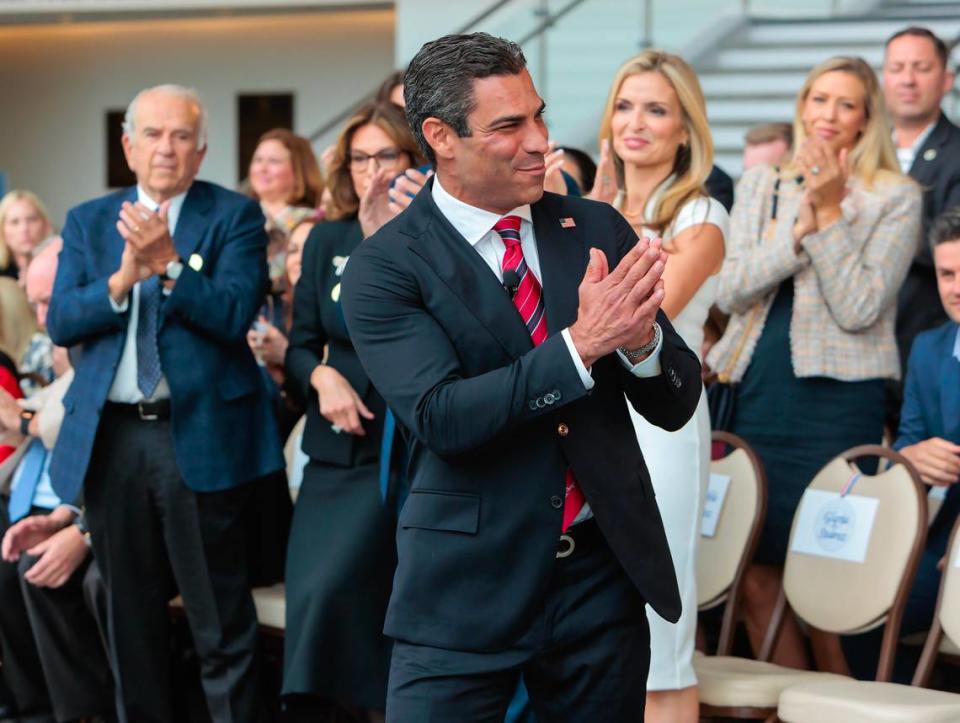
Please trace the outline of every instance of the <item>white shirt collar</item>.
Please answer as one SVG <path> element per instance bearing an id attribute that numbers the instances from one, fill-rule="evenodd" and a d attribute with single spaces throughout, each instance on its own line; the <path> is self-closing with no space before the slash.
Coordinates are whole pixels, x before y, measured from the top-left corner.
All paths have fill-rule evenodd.
<path id="1" fill-rule="evenodd" d="M 472 206 L 454 197 L 443 188 L 437 175 L 434 175 L 432 194 L 433 199 L 440 211 L 454 227 L 472 246 L 476 246 L 502 217 L 497 214 Z M 532 223 L 531 205 L 527 204 L 511 210 L 509 214 L 518 216 L 527 223 Z"/>
<path id="2" fill-rule="evenodd" d="M 174 233 L 188 190 L 170 199 L 170 205 L 167 216 L 170 235 Z M 155 211 L 159 208 L 159 204 L 151 198 L 143 188 L 138 183 L 137 188 L 137 200 L 150 210 Z"/>
<path id="3" fill-rule="evenodd" d="M 893 140 L 897 150 L 909 150 L 911 154 L 914 158 L 925 142 L 939 121 L 939 116 L 927 126 L 915 140 L 911 147 L 908 149 L 901 149 L 897 143 L 896 130 L 894 130 L 892 134 Z"/>
<path id="4" fill-rule="evenodd" d="M 955 341 L 953 351 L 953 357 L 960 361 L 960 326 L 958 326 L 957 333 L 955 337 Z"/>

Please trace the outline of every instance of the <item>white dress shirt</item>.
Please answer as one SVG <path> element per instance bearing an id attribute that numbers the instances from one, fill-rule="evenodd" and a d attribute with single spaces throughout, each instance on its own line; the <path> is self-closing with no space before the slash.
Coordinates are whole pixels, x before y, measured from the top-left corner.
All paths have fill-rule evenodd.
<path id="1" fill-rule="evenodd" d="M 913 164 L 917 154 L 936 125 L 939 119 L 939 117 L 926 127 L 910 147 L 902 148 L 897 144 L 896 132 L 892 133 L 897 156 L 901 169 L 904 174 L 908 174 Z"/>
<path id="2" fill-rule="evenodd" d="M 435 175 L 432 191 L 432 196 L 438 208 L 451 224 L 481 256 L 501 284 L 503 280 L 502 262 L 506 247 L 501 237 L 493 228 L 502 216 L 464 203 L 443 190 L 439 177 Z M 513 210 L 508 214 L 521 217 L 521 249 L 528 269 L 543 287 L 541 271 L 530 206 L 524 205 Z M 659 357 L 662 346 L 662 335 L 657 346 L 647 358 L 635 365 L 618 351 L 622 363 L 637 377 L 652 377 L 662 373 Z M 569 332 L 569 327 L 560 331 L 585 389 L 591 389 L 595 383 L 576 349 Z M 586 500 L 571 525 L 576 525 L 594 516 Z"/>
<path id="3" fill-rule="evenodd" d="M 439 177 L 435 176 L 432 191 L 432 196 L 438 208 L 451 224 L 481 256 L 501 284 L 503 283 L 502 262 L 506 247 L 500 236 L 492 227 L 501 219 L 499 215 L 467 204 L 451 195 L 442 187 Z M 542 286 L 542 277 L 530 206 L 528 204 L 512 210 L 509 214 L 521 217 L 521 248 L 527 267 Z M 662 372 L 659 357 L 662 346 L 662 336 L 660 343 L 646 359 L 635 365 L 618 351 L 622 363 L 637 377 L 658 376 Z M 573 344 L 569 329 L 565 328 L 561 333 L 585 388 L 590 389 L 594 386 L 594 381 Z"/>
<path id="4" fill-rule="evenodd" d="M 140 290 L 141 283 L 137 282 L 128 296 L 119 305 L 110 296 L 110 302 L 115 312 L 124 313 L 129 308 L 130 312 L 128 320 L 127 333 L 121 358 L 111 387 L 107 399 L 112 402 L 135 404 L 145 399 L 137 384 L 137 336 Z M 185 192 L 171 199 L 167 217 L 169 233 L 173 236 L 186 195 Z M 170 392 L 166 377 L 162 375 L 151 399 L 155 400 L 169 398 Z M 137 190 L 138 201 L 152 211 L 156 211 L 160 206 L 138 185 Z"/>

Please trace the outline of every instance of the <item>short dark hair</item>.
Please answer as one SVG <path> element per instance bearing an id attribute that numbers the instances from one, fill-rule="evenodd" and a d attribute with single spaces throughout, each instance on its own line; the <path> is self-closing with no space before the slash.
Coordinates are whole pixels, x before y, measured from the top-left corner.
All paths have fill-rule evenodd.
<path id="1" fill-rule="evenodd" d="M 492 76 L 520 74 L 526 67 L 526 61 L 520 46 L 513 42 L 484 33 L 473 33 L 460 35 L 448 35 L 425 44 L 410 62 L 403 79 L 406 117 L 416 140 L 431 163 L 436 164 L 435 154 L 423 135 L 422 124 L 427 118 L 435 117 L 452 127 L 459 137 L 468 137 L 471 133 L 466 119 L 475 108 L 472 81 Z"/>
<path id="2" fill-rule="evenodd" d="M 934 220 L 929 233 L 929 241 L 931 248 L 943 243 L 960 241 L 960 206 L 955 206 L 944 211 Z"/>
<path id="3" fill-rule="evenodd" d="M 947 67 L 948 59 L 949 55 L 947 47 L 943 40 L 927 28 L 919 26 L 910 26 L 895 33 L 888 38 L 884 46 L 885 52 L 892 42 L 901 37 L 908 36 L 924 38 L 930 41 L 933 45 L 943 67 Z"/>

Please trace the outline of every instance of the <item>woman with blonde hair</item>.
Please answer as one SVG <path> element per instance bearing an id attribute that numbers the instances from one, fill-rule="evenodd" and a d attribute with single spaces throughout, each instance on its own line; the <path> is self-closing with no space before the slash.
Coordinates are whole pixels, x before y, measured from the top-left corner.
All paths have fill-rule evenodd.
<path id="1" fill-rule="evenodd" d="M 755 651 L 759 650 L 777 597 L 792 519 L 807 484 L 827 461 L 851 446 L 881 441 L 884 418 L 884 380 L 899 378 L 900 368 L 894 334 L 895 298 L 913 257 L 920 231 L 921 195 L 918 185 L 900 173 L 876 75 L 861 58 L 834 57 L 812 69 L 797 96 L 794 124 L 796 141 L 793 157 L 783 168 L 761 165 L 746 171 L 737 189 L 726 258 L 720 277 L 718 305 L 732 316 L 725 332 L 708 356 L 709 365 L 733 386 L 734 412 L 728 427 L 752 445 L 765 464 L 769 482 L 768 510 L 758 549 L 746 579 L 745 598 L 747 630 Z M 808 665 L 798 625 L 790 619 L 780 636 L 775 661 L 795 667 Z M 813 648 L 821 665 L 831 653 L 816 636 Z"/>
<path id="2" fill-rule="evenodd" d="M 0 275 L 21 279 L 33 252 L 40 243 L 54 231 L 49 215 L 40 199 L 33 192 L 22 190 L 14 190 L 7 193 L 0 202 Z"/>
<path id="3" fill-rule="evenodd" d="M 618 191 L 613 202 L 641 237 L 661 238 L 668 260 L 663 275 L 665 293 L 662 308 L 691 350 L 701 350 L 704 323 L 716 296 L 716 274 L 722 265 L 728 217 L 722 205 L 707 195 L 704 185 L 713 164 L 713 149 L 701 87 L 693 69 L 678 56 L 657 50 L 648 50 L 622 64 L 614 79 L 601 125 L 600 139 L 615 166 Z M 648 423 L 628 405 L 656 494 L 680 589 L 683 613 L 677 625 L 669 624 L 648 608 L 651 637 L 651 661 L 648 682 L 646 721 L 694 722 L 698 720 L 697 680 L 692 666 L 697 612 L 695 570 L 701 508 L 709 471 L 710 423 L 704 395 L 693 418 L 679 432 L 669 433 Z"/>

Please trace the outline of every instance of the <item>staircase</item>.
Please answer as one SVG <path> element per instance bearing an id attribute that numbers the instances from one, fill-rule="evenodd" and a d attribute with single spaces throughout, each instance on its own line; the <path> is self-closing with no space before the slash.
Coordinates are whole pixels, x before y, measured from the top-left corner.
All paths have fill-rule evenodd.
<path id="1" fill-rule="evenodd" d="M 960 37 L 960 2 L 910 2 L 887 0 L 859 16 L 796 20 L 750 18 L 744 27 L 696 63 L 707 102 L 714 142 L 717 164 L 736 177 L 742 173 L 741 157 L 744 133 L 752 125 L 773 121 L 792 121 L 796 94 L 808 72 L 814 65 L 834 55 L 860 55 L 880 72 L 885 40 L 893 33 L 909 25 L 923 25 L 934 31 L 949 44 Z M 952 114 L 955 97 L 946 99 L 946 111 Z"/>

